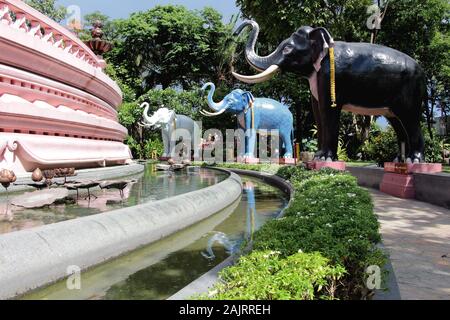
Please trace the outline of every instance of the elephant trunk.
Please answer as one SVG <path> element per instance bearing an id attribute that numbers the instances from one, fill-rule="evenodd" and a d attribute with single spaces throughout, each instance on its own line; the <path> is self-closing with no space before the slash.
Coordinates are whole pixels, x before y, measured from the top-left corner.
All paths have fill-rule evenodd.
<path id="1" fill-rule="evenodd" d="M 214 102 L 213 97 L 216 89 L 214 84 L 212 83 L 207 83 L 203 86 L 202 90 L 206 90 L 210 86 L 210 90 L 208 96 L 207 103 L 208 101 L 208 106 L 217 113 L 216 114 L 210 113 L 203 111 L 206 115 L 213 116 L 221 114 L 225 112 L 226 108 L 225 102 L 223 101 L 216 103 Z"/>
<path id="2" fill-rule="evenodd" d="M 145 120 L 147 126 L 151 126 L 150 127 L 155 125 L 155 122 L 153 118 L 148 115 L 148 110 L 149 112 L 150 107 L 149 103 L 145 102 L 140 106 L 142 107 L 146 106 L 145 107 L 143 114 L 143 116 Z"/>
<path id="3" fill-rule="evenodd" d="M 268 80 L 273 77 L 273 75 L 279 71 L 279 67 L 275 63 L 280 60 L 281 56 L 281 45 L 272 53 L 268 56 L 262 57 L 256 54 L 255 49 L 256 44 L 259 33 L 259 25 L 254 21 L 247 21 L 238 27 L 239 28 L 235 31 L 234 35 L 239 35 L 245 27 L 249 26 L 253 27 L 246 46 L 245 52 L 245 56 L 248 63 L 255 69 L 263 73 L 261 73 L 255 76 L 244 76 L 237 73 L 233 72 L 233 74 L 237 79 L 246 83 L 259 83 Z"/>
<path id="4" fill-rule="evenodd" d="M 271 67 L 279 57 L 280 53 L 280 49 L 278 48 L 272 53 L 270 55 L 262 57 L 256 54 L 255 50 L 256 44 L 260 30 L 259 25 L 254 21 L 246 21 L 238 27 L 234 34 L 237 36 L 242 32 L 245 27 L 249 26 L 253 27 L 245 49 L 245 56 L 248 63 L 254 68 L 258 71 L 264 71 Z"/>

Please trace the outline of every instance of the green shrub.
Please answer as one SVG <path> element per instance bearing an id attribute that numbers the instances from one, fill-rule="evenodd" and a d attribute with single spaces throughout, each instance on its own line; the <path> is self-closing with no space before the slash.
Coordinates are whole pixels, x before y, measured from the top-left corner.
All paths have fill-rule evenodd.
<path id="1" fill-rule="evenodd" d="M 425 161 L 429 163 L 443 163 L 443 150 L 444 142 L 442 138 L 438 134 L 435 128 L 432 129 L 433 137 L 432 139 L 430 135 L 428 129 L 426 129 L 424 125 L 423 127 L 425 147 Z"/>
<path id="2" fill-rule="evenodd" d="M 364 159 L 369 160 L 375 161 L 379 166 L 383 166 L 385 162 L 390 162 L 394 160 L 397 156 L 399 151 L 398 146 L 397 137 L 395 132 L 391 126 L 389 126 L 386 131 L 374 132 L 371 135 L 368 140 L 365 141 L 362 150 L 363 155 Z"/>
<path id="3" fill-rule="evenodd" d="M 220 300 L 294 300 L 335 299 L 335 294 L 338 282 L 345 274 L 345 269 L 340 265 L 332 266 L 328 260 L 318 253 L 297 253 L 288 257 L 281 256 L 278 252 L 270 251 L 255 252 L 241 258 L 238 264 L 222 271 L 220 275 L 224 283 L 217 285 L 209 298 Z"/>
<path id="4" fill-rule="evenodd" d="M 392 162 L 398 155 L 398 146 L 397 137 L 393 129 L 390 125 L 386 131 L 374 132 L 364 144 L 362 150 L 365 159 L 374 161 L 381 166 L 386 162 Z M 425 162 L 438 163 L 442 162 L 442 140 L 439 136 L 434 128 L 432 130 L 433 134 L 433 138 L 431 138 L 430 134 L 424 123 L 422 126 L 422 130 L 424 138 L 425 148 L 424 152 Z"/>
<path id="5" fill-rule="evenodd" d="M 297 167 L 293 166 L 283 166 L 278 170 L 277 175 L 286 180 L 290 180 L 293 175 L 298 171 Z"/>
<path id="6" fill-rule="evenodd" d="M 369 193 L 357 185 L 356 179 L 347 173 L 328 169 L 317 171 L 309 171 L 301 167 L 281 167 L 277 175 L 289 180 L 296 191 L 295 197 L 282 219 L 270 221 L 254 234 L 253 249 L 257 257 L 260 252 L 278 252 L 277 259 L 288 259 L 301 251 L 307 253 L 319 253 L 334 266 L 343 266 L 347 273 L 341 277 L 333 291 L 333 295 L 314 295 L 314 298 L 326 298 L 357 299 L 365 298 L 371 293 L 366 287 L 366 267 L 375 265 L 381 268 L 386 264 L 386 255 L 376 246 L 381 240 L 378 221 L 373 211 L 372 200 Z M 285 295 L 284 287 L 278 281 L 270 287 L 271 283 L 277 279 L 259 273 L 260 268 L 266 268 L 263 262 L 253 259 L 251 264 L 243 258 L 233 270 L 223 272 L 224 283 L 218 290 L 218 294 L 213 298 L 234 299 L 257 299 L 261 296 L 252 296 L 252 290 L 260 293 L 262 298 L 279 298 L 267 296 L 268 292 L 265 287 L 271 288 L 270 294 L 283 294 L 286 299 L 299 297 L 291 293 Z M 243 279 L 239 275 L 241 270 L 245 270 L 249 277 Z M 293 270 L 289 270 L 291 279 L 297 275 Z M 253 278 L 259 276 L 266 279 Z M 255 284 L 250 285 L 249 281 Z"/>

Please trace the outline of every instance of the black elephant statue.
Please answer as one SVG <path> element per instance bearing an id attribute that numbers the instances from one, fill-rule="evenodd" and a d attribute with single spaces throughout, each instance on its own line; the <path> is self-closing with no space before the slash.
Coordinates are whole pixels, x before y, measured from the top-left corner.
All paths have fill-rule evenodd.
<path id="1" fill-rule="evenodd" d="M 426 85 L 424 72 L 415 60 L 403 53 L 388 47 L 366 43 L 335 42 L 327 30 L 323 28 L 301 27 L 289 38 L 283 41 L 273 53 L 264 57 L 258 56 L 254 51 L 259 32 L 259 25 L 253 21 L 246 21 L 236 30 L 235 35 L 239 35 L 245 27 L 251 26 L 252 30 L 245 51 L 246 59 L 251 66 L 262 73 L 254 76 L 245 76 L 232 72 L 237 79 L 247 83 L 257 83 L 269 80 L 278 70 L 292 72 L 309 80 L 312 97 L 314 118 L 318 126 L 319 149 L 315 159 L 332 161 L 337 159 L 337 154 L 340 116 L 342 110 L 368 116 L 381 115 L 386 117 L 396 132 L 399 143 L 399 157 L 401 144 L 405 142 L 407 162 L 422 162 L 424 158 L 424 141 L 420 126 L 422 109 L 426 99 Z M 335 53 L 331 56 L 331 47 Z M 335 93 L 332 86 L 336 88 Z"/>

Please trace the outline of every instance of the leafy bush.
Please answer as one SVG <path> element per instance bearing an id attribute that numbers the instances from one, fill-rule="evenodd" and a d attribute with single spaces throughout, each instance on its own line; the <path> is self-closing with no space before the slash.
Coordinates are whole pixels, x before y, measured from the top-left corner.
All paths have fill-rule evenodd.
<path id="1" fill-rule="evenodd" d="M 277 259 L 289 259 L 300 251 L 313 254 L 318 252 L 332 265 L 346 270 L 333 290 L 332 294 L 327 290 L 328 294 L 315 294 L 313 298 L 327 298 L 356 299 L 365 298 L 372 293 L 365 286 L 366 267 L 374 265 L 382 267 L 386 264 L 386 255 L 376 246 L 381 240 L 378 221 L 373 211 L 372 201 L 368 192 L 357 185 L 356 179 L 347 173 L 326 169 L 319 171 L 309 171 L 300 167 L 282 167 L 277 174 L 293 183 L 296 194 L 284 218 L 270 221 L 254 234 L 253 243 L 254 257 L 272 251 L 277 253 Z M 286 293 L 282 283 L 276 281 L 271 287 L 270 284 L 277 279 L 259 273 L 265 262 L 254 259 L 247 260 L 243 258 L 233 270 L 222 273 L 225 283 L 217 288 L 217 294 L 212 298 L 258 299 L 250 295 L 253 290 L 260 293 L 263 298 L 270 298 L 268 292 L 276 297 L 282 296 L 287 299 L 297 299 L 298 295 Z M 290 277 L 295 278 L 297 273 L 289 269 Z M 248 276 L 240 277 L 241 270 L 245 270 Z M 309 288 L 314 287 L 314 282 L 309 278 Z"/>
<path id="2" fill-rule="evenodd" d="M 309 152 L 313 152 L 314 153 L 318 151 L 318 140 L 316 139 L 303 139 L 302 142 L 302 147 L 303 151 Z"/>
<path id="3" fill-rule="evenodd" d="M 392 162 L 397 156 L 399 151 L 398 146 L 397 137 L 393 129 L 390 125 L 386 131 L 373 132 L 369 139 L 363 144 L 362 151 L 365 159 L 370 160 L 374 160 L 379 166 L 383 166 L 385 162 Z M 425 148 L 425 162 L 438 163 L 442 162 L 442 140 L 439 136 L 434 128 L 432 129 L 433 135 L 433 139 L 425 125 L 422 125 L 422 130 L 424 138 Z"/>
<path id="4" fill-rule="evenodd" d="M 286 256 L 293 254 L 299 250 L 306 252 L 319 252 L 334 263 L 343 265 L 350 274 L 343 281 L 344 285 L 339 296 L 350 297 L 364 295 L 364 271 L 367 266 L 373 265 L 384 266 L 386 257 L 374 246 L 381 241 L 379 233 L 379 224 L 373 212 L 373 206 L 370 196 L 367 191 L 357 186 L 354 178 L 348 175 L 339 175 L 331 176 L 320 174 L 307 179 L 294 181 L 296 196 L 290 207 L 286 211 L 285 219 L 271 221 L 261 228 L 254 236 L 254 250 L 277 250 Z"/>
<path id="5" fill-rule="evenodd" d="M 237 265 L 223 270 L 220 275 L 224 282 L 216 287 L 213 293 L 213 299 L 222 300 L 229 300 L 233 299 L 242 300 L 311 300 L 319 298 L 328 299 L 334 299 L 338 281 L 345 275 L 345 270 L 341 265 L 332 266 L 328 260 L 318 253 L 297 253 L 288 257 L 281 256 L 279 252 L 269 251 L 256 252 L 242 258 Z"/>
<path id="6" fill-rule="evenodd" d="M 389 126 L 386 131 L 374 132 L 373 131 L 371 135 L 368 140 L 365 141 L 363 146 L 362 151 L 364 159 L 368 160 L 372 160 L 376 162 L 379 166 L 383 166 L 385 162 L 391 162 L 397 157 L 398 153 L 398 146 L 397 137 L 395 132 L 391 126 Z"/>
<path id="7" fill-rule="evenodd" d="M 428 130 L 424 127 L 423 127 L 425 146 L 425 161 L 431 163 L 439 163 L 443 162 L 443 151 L 444 141 L 439 136 L 435 128 L 432 129 L 433 137 L 432 139 Z"/>

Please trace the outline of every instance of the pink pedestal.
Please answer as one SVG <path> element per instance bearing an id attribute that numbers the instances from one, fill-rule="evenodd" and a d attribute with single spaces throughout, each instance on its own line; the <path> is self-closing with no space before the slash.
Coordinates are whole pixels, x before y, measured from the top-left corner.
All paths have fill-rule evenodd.
<path id="1" fill-rule="evenodd" d="M 280 165 L 294 165 L 294 167 L 297 163 L 297 160 L 293 158 L 282 158 L 278 160 Z"/>
<path id="2" fill-rule="evenodd" d="M 291 158 L 283 158 L 282 160 L 281 158 L 279 163 L 285 165 L 296 165 L 297 163 L 297 159 Z"/>
<path id="3" fill-rule="evenodd" d="M 385 173 L 382 182 L 380 186 L 380 191 L 393 196 L 406 199 L 411 199 L 415 198 L 415 194 L 414 177 L 413 175 L 408 175 L 393 173 Z"/>
<path id="4" fill-rule="evenodd" d="M 241 163 L 250 164 L 258 164 L 260 163 L 260 159 L 258 158 L 244 158 L 238 157 L 237 160 L 237 162 Z"/>
<path id="5" fill-rule="evenodd" d="M 410 174 L 415 173 L 429 173 L 427 174 L 442 173 L 442 164 L 430 163 L 409 164 L 395 163 L 385 163 L 384 168 L 385 168 L 385 172 L 394 173 Z"/>
<path id="6" fill-rule="evenodd" d="M 306 163 L 307 168 L 311 170 L 320 170 L 323 168 L 329 168 L 341 171 L 345 171 L 346 169 L 346 163 L 342 161 L 331 162 L 321 161 L 311 161 Z"/>

